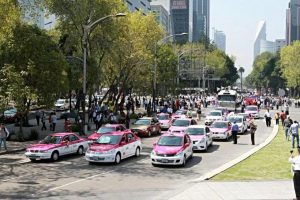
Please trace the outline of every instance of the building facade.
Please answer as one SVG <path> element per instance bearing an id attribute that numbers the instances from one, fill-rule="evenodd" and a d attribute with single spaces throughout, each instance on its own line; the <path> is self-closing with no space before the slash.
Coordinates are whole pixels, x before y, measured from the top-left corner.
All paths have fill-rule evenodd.
<path id="1" fill-rule="evenodd" d="M 174 34 L 189 33 L 189 0 L 171 0 L 170 3 L 170 12 L 172 23 L 172 33 Z M 175 36 L 174 35 L 173 40 L 177 42 L 184 43 L 188 41 L 189 37 L 188 35 L 183 35 L 181 36 Z"/>
<path id="2" fill-rule="evenodd" d="M 140 11 L 145 15 L 151 11 L 151 9 L 150 4 L 151 0 L 125 0 L 126 4 L 127 4 L 128 8 L 131 12 Z"/>
<path id="3" fill-rule="evenodd" d="M 300 0 L 291 0 L 289 4 L 289 7 L 286 12 L 286 41 L 287 45 L 290 45 L 293 41 L 298 40 L 300 40 Z"/>
<path id="4" fill-rule="evenodd" d="M 266 40 L 266 22 L 264 21 L 260 21 L 258 25 L 258 26 L 254 42 L 254 60 L 258 55 L 262 54 L 260 53 L 261 47 L 261 42 L 262 40 Z"/>
<path id="5" fill-rule="evenodd" d="M 275 48 L 276 52 L 281 50 L 282 48 L 286 46 L 286 40 L 284 39 L 276 39 L 275 42 Z"/>
<path id="6" fill-rule="evenodd" d="M 225 52 L 226 52 L 226 36 L 224 32 L 222 31 L 214 30 L 214 43 L 217 47 L 219 49 Z"/>
<path id="7" fill-rule="evenodd" d="M 169 27 L 170 28 L 169 22 L 170 22 L 169 18 L 169 14 L 167 10 L 165 9 L 163 5 L 156 5 L 151 3 L 151 8 L 152 12 L 154 12 L 155 13 L 157 22 L 163 27 L 166 32 L 167 35 L 171 34 L 170 33 Z"/>
<path id="8" fill-rule="evenodd" d="M 265 40 L 261 40 L 260 43 L 260 53 L 258 54 L 261 54 L 265 52 L 275 53 L 276 52 L 275 43 L 275 42 Z"/>
<path id="9" fill-rule="evenodd" d="M 36 4 L 34 0 L 18 0 L 18 1 L 21 6 L 21 18 L 27 23 L 32 24 L 36 24 L 39 28 L 43 29 L 44 28 L 45 20 L 45 12 L 41 5 Z"/>

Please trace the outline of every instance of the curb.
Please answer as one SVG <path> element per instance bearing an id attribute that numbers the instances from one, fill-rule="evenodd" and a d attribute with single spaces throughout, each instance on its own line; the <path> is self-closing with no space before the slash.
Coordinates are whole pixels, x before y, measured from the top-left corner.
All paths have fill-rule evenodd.
<path id="1" fill-rule="evenodd" d="M 232 167 L 237 164 L 246 159 L 269 144 L 276 136 L 278 133 L 279 128 L 278 125 L 274 125 L 274 127 L 271 134 L 264 142 L 247 152 L 243 154 L 237 158 L 224 164 L 218 168 L 215 169 L 203 175 L 199 178 L 193 180 L 190 182 L 196 182 L 208 180 L 226 170 Z"/>

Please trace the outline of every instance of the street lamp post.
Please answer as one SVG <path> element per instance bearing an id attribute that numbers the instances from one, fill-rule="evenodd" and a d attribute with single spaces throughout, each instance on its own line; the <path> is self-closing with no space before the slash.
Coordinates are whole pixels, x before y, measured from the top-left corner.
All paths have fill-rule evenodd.
<path id="1" fill-rule="evenodd" d="M 88 37 L 91 32 L 95 27 L 97 25 L 103 22 L 108 19 L 115 17 L 123 17 L 127 15 L 123 13 L 117 13 L 119 14 L 110 15 L 103 17 L 89 24 L 84 26 L 83 31 L 83 36 L 82 40 L 83 46 L 83 84 L 83 117 L 82 121 L 83 125 L 83 133 L 85 134 L 87 130 L 87 127 L 85 117 L 85 105 L 86 87 L 86 78 L 87 52 L 87 43 Z"/>
<path id="2" fill-rule="evenodd" d="M 157 47 L 159 42 L 163 42 L 168 39 L 175 36 L 181 36 L 189 34 L 187 33 L 181 33 L 177 34 L 173 34 L 166 37 L 165 37 L 158 42 L 155 43 L 155 58 L 154 73 L 153 90 L 153 100 L 152 98 L 153 109 L 154 113 L 156 110 L 155 100 L 156 98 L 156 93 L 157 77 L 156 79 L 157 73 Z"/>

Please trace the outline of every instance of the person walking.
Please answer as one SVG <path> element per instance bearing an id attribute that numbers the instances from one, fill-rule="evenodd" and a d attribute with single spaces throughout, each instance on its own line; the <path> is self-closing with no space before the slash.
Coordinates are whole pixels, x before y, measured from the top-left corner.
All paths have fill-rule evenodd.
<path id="1" fill-rule="evenodd" d="M 279 125 L 280 113 L 278 112 L 276 112 L 274 117 L 275 117 L 276 126 L 277 125 Z"/>
<path id="2" fill-rule="evenodd" d="M 41 125 L 40 124 L 41 113 L 40 110 L 38 110 L 35 112 L 36 122 L 37 122 L 37 126 Z"/>
<path id="3" fill-rule="evenodd" d="M 233 144 L 237 144 L 237 134 L 239 130 L 239 128 L 235 121 L 234 122 L 234 123 L 231 128 L 231 130 L 234 142 L 233 140 Z"/>
<path id="4" fill-rule="evenodd" d="M 1 152 L 2 142 L 3 144 L 4 148 L 7 152 L 6 140 L 9 136 L 9 133 L 7 129 L 4 125 L 5 124 L 1 124 L 0 127 L 0 150 Z"/>
<path id="5" fill-rule="evenodd" d="M 283 127 L 284 125 L 284 120 L 286 119 L 286 115 L 284 111 L 282 109 L 280 116 L 282 124 Z"/>
<path id="6" fill-rule="evenodd" d="M 57 117 L 55 112 L 53 112 L 52 116 L 51 114 L 52 127 L 52 131 L 55 132 L 56 125 L 57 121 Z"/>
<path id="7" fill-rule="evenodd" d="M 257 125 L 255 123 L 254 118 L 251 118 L 250 125 L 249 123 L 250 128 L 251 140 L 252 145 L 255 145 L 255 133 L 257 129 Z"/>
<path id="8" fill-rule="evenodd" d="M 292 135 L 292 148 L 294 148 L 295 140 L 296 138 L 297 144 L 297 148 L 299 148 L 299 133 L 298 128 L 299 130 L 299 125 L 297 121 L 293 121 L 295 122 L 291 125 L 290 130 L 290 131 Z"/>
<path id="9" fill-rule="evenodd" d="M 42 130 L 47 130 L 45 123 L 46 125 L 46 116 L 44 111 L 42 111 L 42 112 L 41 118 L 42 126 L 41 130 L 44 131 Z"/>
<path id="10" fill-rule="evenodd" d="M 266 124 L 267 127 L 270 127 L 271 125 L 271 115 L 269 111 L 269 109 L 267 109 L 267 110 L 264 116 L 265 116 Z"/>
<path id="11" fill-rule="evenodd" d="M 288 115 L 289 115 L 289 105 L 286 101 L 285 108 L 285 114 Z"/>
<path id="12" fill-rule="evenodd" d="M 198 121 L 201 121 L 201 112 L 202 114 L 201 109 L 201 102 L 198 106 L 197 113 Z"/>
<path id="13" fill-rule="evenodd" d="M 290 151 L 291 155 L 288 161 L 292 164 L 293 177 L 294 189 L 296 196 L 296 200 L 300 200 L 300 148 L 298 148 L 297 147 L 298 155 L 294 156 L 293 154 L 293 150 Z"/>
<path id="14" fill-rule="evenodd" d="M 289 141 L 289 131 L 291 126 L 290 117 L 289 115 L 288 118 L 285 119 L 283 123 L 285 134 L 286 140 Z"/>

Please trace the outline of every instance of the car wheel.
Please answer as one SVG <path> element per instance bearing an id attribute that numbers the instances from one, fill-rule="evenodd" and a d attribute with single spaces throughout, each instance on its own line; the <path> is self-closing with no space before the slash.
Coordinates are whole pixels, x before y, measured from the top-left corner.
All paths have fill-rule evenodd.
<path id="1" fill-rule="evenodd" d="M 135 152 L 135 156 L 138 157 L 140 156 L 140 147 L 137 147 Z"/>
<path id="2" fill-rule="evenodd" d="M 115 157 L 115 163 L 118 164 L 121 162 L 121 157 L 120 153 L 117 153 Z"/>
<path id="3" fill-rule="evenodd" d="M 51 156 L 51 160 L 56 161 L 59 159 L 59 155 L 57 151 L 53 152 Z"/>
<path id="4" fill-rule="evenodd" d="M 212 140 L 209 146 L 213 146 L 213 140 Z"/>
<path id="5" fill-rule="evenodd" d="M 183 161 L 181 166 L 184 167 L 185 167 L 186 163 L 186 155 L 184 155 Z"/>
<path id="6" fill-rule="evenodd" d="M 83 155 L 83 148 L 84 147 L 80 146 L 77 151 L 78 156 L 79 155 Z"/>
<path id="7" fill-rule="evenodd" d="M 151 137 L 152 134 L 151 131 L 148 131 L 148 137 Z"/>

